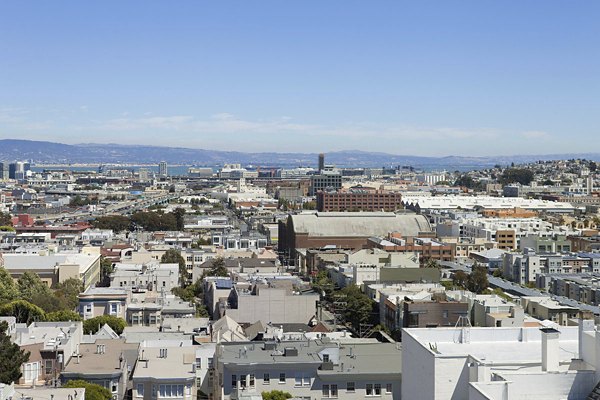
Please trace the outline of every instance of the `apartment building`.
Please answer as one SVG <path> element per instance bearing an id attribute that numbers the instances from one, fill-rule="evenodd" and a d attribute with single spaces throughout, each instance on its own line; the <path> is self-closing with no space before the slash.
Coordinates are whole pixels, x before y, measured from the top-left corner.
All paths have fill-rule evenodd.
<path id="1" fill-rule="evenodd" d="M 132 375 L 132 398 L 139 400 L 151 400 L 169 398 L 173 398 L 181 400 L 193 400 L 197 399 L 196 349 L 192 346 L 173 347 L 165 345 L 164 347 L 140 347 L 137 365 Z"/>
<path id="2" fill-rule="evenodd" d="M 217 347 L 215 383 L 214 399 L 258 399 L 263 391 L 280 390 L 291 393 L 294 399 L 331 399 L 340 398 L 352 400 L 373 397 L 385 399 L 400 399 L 402 377 L 400 346 L 394 343 L 383 343 L 337 342 L 327 338 L 312 341 L 282 342 L 225 343 Z"/>
<path id="3" fill-rule="evenodd" d="M 403 208 L 400 193 L 380 190 L 370 190 L 363 188 L 358 189 L 352 188 L 346 191 L 330 192 L 321 191 L 316 193 L 317 210 L 321 212 L 336 211 L 395 211 Z"/>

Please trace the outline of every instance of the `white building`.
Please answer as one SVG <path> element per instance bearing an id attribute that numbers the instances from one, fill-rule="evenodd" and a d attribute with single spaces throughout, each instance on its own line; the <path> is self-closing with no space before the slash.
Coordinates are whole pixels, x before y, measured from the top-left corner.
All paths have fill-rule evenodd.
<path id="1" fill-rule="evenodd" d="M 511 400 L 554 399 L 585 400 L 600 379 L 600 331 L 594 330 L 593 321 L 584 321 L 580 327 L 536 328 L 468 328 L 404 329 L 402 347 L 402 399 L 437 400 Z"/>

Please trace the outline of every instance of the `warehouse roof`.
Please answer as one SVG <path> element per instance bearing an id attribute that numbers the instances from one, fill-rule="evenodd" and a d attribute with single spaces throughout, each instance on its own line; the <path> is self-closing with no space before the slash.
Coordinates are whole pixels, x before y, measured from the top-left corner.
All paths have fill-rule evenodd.
<path id="1" fill-rule="evenodd" d="M 389 212 L 316 212 L 318 213 L 293 215 L 289 217 L 296 233 L 305 233 L 311 236 L 344 236 L 348 237 L 383 236 L 392 231 L 399 232 L 406 236 L 417 236 L 420 232 L 431 231 L 431 227 L 428 221 L 424 216 L 415 214 L 397 214 Z"/>

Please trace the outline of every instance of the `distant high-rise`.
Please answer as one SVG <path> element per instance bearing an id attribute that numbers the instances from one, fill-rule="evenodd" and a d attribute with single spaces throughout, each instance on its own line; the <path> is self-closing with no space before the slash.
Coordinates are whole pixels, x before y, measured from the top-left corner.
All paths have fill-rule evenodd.
<path id="1" fill-rule="evenodd" d="M 159 176 L 164 177 L 168 176 L 168 167 L 166 162 L 165 161 L 161 161 L 159 164 Z"/>
<path id="2" fill-rule="evenodd" d="M 0 162 L 0 181 L 9 179 L 9 165 L 8 163 Z"/>
<path id="3" fill-rule="evenodd" d="M 318 157 L 318 170 L 320 174 L 324 169 L 325 165 L 325 155 L 324 153 L 320 153 Z"/>

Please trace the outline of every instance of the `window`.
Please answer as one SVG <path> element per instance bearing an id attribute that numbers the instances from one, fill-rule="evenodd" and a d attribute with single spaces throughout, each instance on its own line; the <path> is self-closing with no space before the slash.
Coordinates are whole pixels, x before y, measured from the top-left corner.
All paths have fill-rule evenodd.
<path id="1" fill-rule="evenodd" d="M 298 373 L 296 373 L 295 380 L 295 387 L 302 386 L 302 375 Z"/>
<path id="2" fill-rule="evenodd" d="M 213 368 L 213 358 L 211 357 L 212 358 L 208 358 L 208 368 Z"/>
<path id="3" fill-rule="evenodd" d="M 137 384 L 136 388 L 137 396 L 138 397 L 143 397 L 144 395 L 144 384 Z"/>
<path id="4" fill-rule="evenodd" d="M 310 386 L 311 384 L 311 380 L 310 376 L 304 376 L 303 379 L 303 385 L 306 386 Z"/>
<path id="5" fill-rule="evenodd" d="M 237 386 L 237 377 L 234 373 L 232 376 L 231 374 L 231 384 L 232 388 L 236 388 Z"/>
<path id="6" fill-rule="evenodd" d="M 240 387 L 242 388 L 246 388 L 247 386 L 247 378 L 245 374 L 240 376 Z"/>
<path id="7" fill-rule="evenodd" d="M 184 385 L 178 385 L 162 384 L 160 385 L 159 386 L 159 398 L 182 398 L 184 395 Z"/>
<path id="8" fill-rule="evenodd" d="M 250 374 L 249 379 L 249 385 L 250 387 L 254 387 L 255 385 L 255 376 L 254 374 Z"/>
<path id="9" fill-rule="evenodd" d="M 323 354 L 323 362 L 329 362 L 329 354 Z"/>
<path id="10" fill-rule="evenodd" d="M 279 379 L 279 383 L 285 383 L 286 381 L 286 377 L 285 373 L 280 373 Z"/>
<path id="11" fill-rule="evenodd" d="M 346 387 L 346 391 L 349 392 L 355 392 L 355 382 L 347 382 Z"/>
<path id="12" fill-rule="evenodd" d="M 85 314 L 91 314 L 92 312 L 92 304 L 86 304 L 84 310 Z"/>
<path id="13" fill-rule="evenodd" d="M 386 386 L 386 393 L 389 394 L 393 392 L 393 387 L 392 383 L 387 383 Z"/>
<path id="14" fill-rule="evenodd" d="M 366 395 L 369 396 L 373 396 L 373 384 L 366 384 Z"/>
<path id="15" fill-rule="evenodd" d="M 197 369 L 201 369 L 202 362 L 200 361 L 203 359 L 199 358 L 196 358 L 196 363 L 195 361 L 196 367 Z"/>
<path id="16" fill-rule="evenodd" d="M 375 384 L 374 387 L 374 394 L 377 396 L 381 395 L 381 384 Z"/>
<path id="17" fill-rule="evenodd" d="M 330 385 L 323 385 L 322 388 L 322 397 L 327 398 L 337 398 L 338 396 L 338 389 L 336 384 L 332 384 Z"/>
<path id="18" fill-rule="evenodd" d="M 269 373 L 265 373 L 263 379 L 263 384 L 265 385 L 269 385 L 270 383 L 270 375 Z"/>
<path id="19" fill-rule="evenodd" d="M 48 375 L 52 373 L 53 369 L 53 360 L 47 359 L 45 361 L 45 374 Z"/>
<path id="20" fill-rule="evenodd" d="M 111 315 L 115 315 L 118 314 L 119 307 L 118 303 L 110 303 L 110 313 Z"/>

